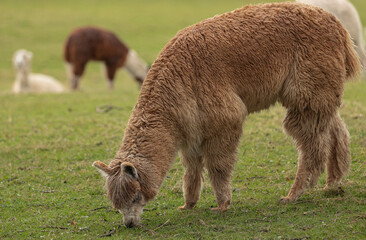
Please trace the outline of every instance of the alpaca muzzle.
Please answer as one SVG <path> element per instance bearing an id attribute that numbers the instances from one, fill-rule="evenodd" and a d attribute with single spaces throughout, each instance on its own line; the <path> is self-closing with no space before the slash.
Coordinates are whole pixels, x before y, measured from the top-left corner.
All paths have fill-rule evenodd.
<path id="1" fill-rule="evenodd" d="M 140 221 L 140 217 L 138 216 L 135 216 L 131 217 L 124 217 L 123 221 L 125 226 L 128 228 L 130 228 L 138 226 Z"/>
<path id="2" fill-rule="evenodd" d="M 142 213 L 142 208 L 128 208 L 130 209 L 119 210 L 119 211 L 123 216 L 123 222 L 126 227 L 129 228 L 135 227 L 139 225 L 140 221 L 140 216 Z"/>

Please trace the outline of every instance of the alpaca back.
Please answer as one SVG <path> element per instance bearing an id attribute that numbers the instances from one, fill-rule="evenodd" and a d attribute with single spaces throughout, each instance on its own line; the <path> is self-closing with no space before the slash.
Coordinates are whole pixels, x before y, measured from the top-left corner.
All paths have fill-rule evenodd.
<path id="1" fill-rule="evenodd" d="M 20 81 L 15 81 L 14 85 L 13 86 L 13 93 L 60 93 L 65 92 L 65 87 L 61 84 L 55 79 L 53 77 L 42 74 L 35 73 L 31 73 L 28 77 L 28 84 L 26 88 L 22 87 Z"/>
<path id="2" fill-rule="evenodd" d="M 283 3 L 247 6 L 237 10 L 202 21 L 181 31 L 168 43 L 152 66 L 140 94 L 139 105 L 146 102 L 151 102 L 151 92 L 157 92 L 161 93 L 159 100 L 166 102 L 174 102 L 173 106 L 165 104 L 171 108 L 170 113 L 180 109 L 188 109 L 191 102 L 195 102 L 198 108 L 211 108 L 220 104 L 220 98 L 232 92 L 239 96 L 246 106 L 249 113 L 267 108 L 276 102 L 284 92 L 284 87 L 291 83 L 290 88 L 297 89 L 296 84 L 303 84 L 309 88 L 318 89 L 325 86 L 343 86 L 347 74 L 358 71 L 359 64 L 353 49 L 348 49 L 352 45 L 347 32 L 338 20 L 332 15 L 322 9 L 310 7 L 303 4 Z M 318 78 L 309 79 L 308 71 L 315 71 Z M 293 82 L 288 80 L 295 77 L 307 82 Z M 339 96 L 342 90 L 338 89 Z M 298 65 L 295 59 L 299 59 Z M 349 57 L 347 61 L 345 56 Z"/>
<path id="3" fill-rule="evenodd" d="M 119 66 L 123 66 L 128 52 L 128 47 L 113 33 L 100 28 L 92 27 L 83 27 L 73 30 L 75 31 L 71 32 L 66 41 L 64 49 L 64 57 L 65 61 L 71 63 L 87 61 L 91 60 L 112 61 L 119 61 Z"/>
<path id="4" fill-rule="evenodd" d="M 42 74 L 36 73 L 32 73 L 29 77 L 29 89 L 31 92 L 38 93 L 47 93 L 45 92 L 54 93 L 60 93 L 65 91 L 65 90 L 62 84 L 61 84 L 54 78 L 53 77 Z"/>

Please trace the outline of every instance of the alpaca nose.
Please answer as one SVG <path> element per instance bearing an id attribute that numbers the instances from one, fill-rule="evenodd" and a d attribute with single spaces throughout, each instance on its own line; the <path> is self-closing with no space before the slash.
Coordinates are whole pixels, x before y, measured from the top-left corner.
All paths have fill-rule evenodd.
<path id="1" fill-rule="evenodd" d="M 130 221 L 124 223 L 124 224 L 127 228 L 131 228 L 135 226 L 132 220 Z"/>

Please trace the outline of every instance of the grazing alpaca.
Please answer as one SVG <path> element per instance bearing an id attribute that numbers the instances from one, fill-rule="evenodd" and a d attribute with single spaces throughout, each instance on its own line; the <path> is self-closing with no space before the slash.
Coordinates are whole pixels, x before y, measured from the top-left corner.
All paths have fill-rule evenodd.
<path id="1" fill-rule="evenodd" d="M 237 150 L 244 120 L 248 114 L 265 109 L 278 102 L 288 109 L 283 125 L 286 132 L 293 137 L 299 151 L 299 160 L 297 176 L 287 197 L 282 198 L 282 203 L 296 200 L 309 186 L 313 186 L 327 165 L 327 186 L 336 186 L 348 170 L 350 162 L 349 134 L 338 113 L 346 79 L 357 75 L 360 65 L 348 33 L 334 16 L 321 9 L 298 3 L 274 3 L 246 6 L 237 10 L 202 21 L 179 32 L 164 48 L 152 66 L 142 86 L 139 98 L 126 127 L 122 144 L 114 160 L 108 165 L 98 161 L 92 163 L 106 178 L 107 194 L 115 208 L 123 213 L 125 225 L 129 227 L 137 225 L 144 205 L 155 197 L 178 151 L 186 171 L 183 178 L 183 186 L 185 202 L 181 209 L 192 209 L 198 201 L 202 184 L 203 171 L 206 167 L 219 206 L 211 210 L 226 211 L 231 201 L 231 174 L 236 160 Z"/>
<path id="2" fill-rule="evenodd" d="M 356 51 L 357 52 L 364 69 L 365 69 L 366 65 L 366 57 L 365 46 L 363 36 L 363 31 L 362 26 L 359 15 L 355 7 L 347 0 L 331 0 L 333 1 L 327 0 L 295 0 L 298 2 L 309 4 L 320 7 L 334 14 L 340 21 L 343 25 L 349 32 L 352 39 L 354 43 Z"/>
<path id="3" fill-rule="evenodd" d="M 144 61 L 142 61 L 134 50 L 128 48 L 125 44 L 120 41 L 116 35 L 111 32 L 101 29 L 93 27 L 82 27 L 74 30 L 69 36 L 66 41 L 64 51 L 64 58 L 67 63 L 67 67 L 68 75 L 70 79 L 71 87 L 75 91 L 78 87 L 78 83 L 84 71 L 87 62 L 91 60 L 103 61 L 107 70 L 107 76 L 110 88 L 113 89 L 113 82 L 117 68 L 124 67 L 141 85 L 146 76 L 149 68 Z"/>
<path id="4" fill-rule="evenodd" d="M 17 73 L 15 82 L 12 89 L 13 93 L 60 93 L 65 91 L 64 87 L 55 79 L 53 77 L 42 74 L 31 73 L 31 62 L 33 54 L 27 50 L 21 49 L 16 51 L 13 57 L 13 64 L 15 69 Z"/>

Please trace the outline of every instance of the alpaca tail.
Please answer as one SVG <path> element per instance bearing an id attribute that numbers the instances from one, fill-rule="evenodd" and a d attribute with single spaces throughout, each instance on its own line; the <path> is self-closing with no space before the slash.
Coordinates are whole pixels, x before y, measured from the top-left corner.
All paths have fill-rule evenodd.
<path id="1" fill-rule="evenodd" d="M 347 32 L 347 35 L 345 43 L 345 56 L 346 72 L 347 70 L 346 76 L 347 80 L 356 78 L 358 77 L 360 73 L 362 68 L 361 65 L 360 60 L 354 48 L 354 46 L 351 39 L 350 38 L 349 34 Z"/>

